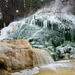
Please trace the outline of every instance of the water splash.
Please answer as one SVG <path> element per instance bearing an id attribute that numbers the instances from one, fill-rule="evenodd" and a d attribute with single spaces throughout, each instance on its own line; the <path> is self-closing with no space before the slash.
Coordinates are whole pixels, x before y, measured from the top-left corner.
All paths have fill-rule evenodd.
<path id="1" fill-rule="evenodd" d="M 37 52 L 34 51 L 33 58 L 33 65 L 34 67 L 38 67 L 49 64 L 54 63 L 54 61 L 50 55 L 44 50 L 40 50 L 42 51 L 40 52 L 41 51 Z"/>
<path id="2" fill-rule="evenodd" d="M 73 43 L 75 42 L 75 15 L 73 15 L 66 12 L 69 10 L 69 5 L 68 3 L 70 2 L 66 1 L 65 0 L 66 4 L 64 6 L 60 0 L 56 0 L 53 4 L 48 7 L 45 7 L 41 9 L 34 14 L 29 17 L 23 19 L 19 21 L 11 23 L 9 26 L 1 30 L 1 33 L 0 40 L 7 39 L 26 39 L 30 42 L 34 49 L 35 48 L 43 48 L 47 50 L 47 51 L 51 53 L 52 52 L 55 52 L 54 55 L 57 51 L 56 50 L 58 46 L 60 46 L 64 43 L 66 42 L 64 41 L 69 41 Z M 17 26 L 16 30 L 12 33 L 12 31 L 15 26 Z M 51 47 L 52 48 L 54 48 L 54 51 L 52 51 Z M 74 44 L 72 47 L 74 46 L 75 48 Z M 59 10 L 58 8 L 59 5 Z M 74 56 L 73 57 L 74 59 Z"/>
<path id="3" fill-rule="evenodd" d="M 31 75 L 39 73 L 39 68 L 37 67 L 32 68 L 34 69 L 26 69 L 19 72 L 12 73 L 11 75 Z"/>
<path id="4" fill-rule="evenodd" d="M 66 70 L 64 69 L 75 69 L 75 65 L 71 64 L 74 62 L 75 63 L 74 61 L 75 61 L 75 60 L 61 60 L 62 61 L 57 61 L 57 62 L 46 65 L 40 66 L 40 68 L 36 67 L 32 68 L 34 69 L 29 69 L 23 70 L 19 72 L 12 73 L 11 75 L 33 75 L 39 73 L 39 72 L 40 70 L 45 71 L 52 71 L 53 74 L 51 75 L 54 75 L 54 73 L 54 72 L 58 73 L 56 74 L 55 75 L 59 74 L 59 73 L 62 69 Z M 40 75 L 41 74 L 39 74 L 39 75 Z"/>
<path id="5" fill-rule="evenodd" d="M 14 22 L 10 23 L 8 27 L 3 28 L 1 31 L 0 40 L 2 40 L 8 37 L 9 35 L 10 34 L 11 34 L 13 29 L 17 24 L 19 22 Z"/>

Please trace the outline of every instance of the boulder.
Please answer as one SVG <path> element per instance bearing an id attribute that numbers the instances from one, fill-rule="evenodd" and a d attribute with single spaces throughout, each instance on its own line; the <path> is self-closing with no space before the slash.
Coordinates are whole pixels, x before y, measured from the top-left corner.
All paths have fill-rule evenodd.
<path id="1" fill-rule="evenodd" d="M 43 65 L 53 63 L 53 60 L 47 51 L 42 49 L 33 49 L 29 42 L 25 39 L 23 40 L 4 40 L 0 41 L 0 68 L 2 68 L 8 71 L 18 70 L 27 68 L 31 67 L 35 67 L 35 66 L 39 67 Z"/>
<path id="2" fill-rule="evenodd" d="M 49 52 L 44 51 L 46 50 L 36 49 L 24 49 L 22 50 L 0 50 L 0 67 L 1 67 L 6 70 L 9 71 L 17 70 L 24 69 L 30 67 L 39 66 L 37 65 L 41 66 L 44 62 L 44 64 L 48 64 L 53 63 L 53 61 L 51 57 L 48 53 Z"/>

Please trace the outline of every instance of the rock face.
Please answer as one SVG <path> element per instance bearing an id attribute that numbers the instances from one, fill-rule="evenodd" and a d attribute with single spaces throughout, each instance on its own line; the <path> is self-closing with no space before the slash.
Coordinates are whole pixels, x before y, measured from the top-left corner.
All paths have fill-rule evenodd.
<path id="1" fill-rule="evenodd" d="M 16 70 L 20 69 L 24 69 L 28 67 L 32 67 L 37 66 L 39 65 L 40 67 L 43 63 L 44 66 L 44 64 L 48 64 L 53 63 L 53 61 L 51 57 L 45 50 L 37 49 L 30 49 L 26 50 L 14 50 L 2 51 L 4 50 L 0 51 L 0 65 L 2 68 L 7 70 L 8 71 Z M 43 56 L 42 54 L 43 52 Z"/>
<path id="2" fill-rule="evenodd" d="M 0 42 L 0 68 L 4 69 L 8 71 L 16 70 L 28 68 L 29 67 L 33 67 L 38 66 L 39 67 L 43 65 L 53 63 L 54 62 L 50 55 L 49 55 L 47 51 L 40 49 L 33 49 L 29 42 L 26 40 L 3 40 L 1 41 Z"/>
<path id="3" fill-rule="evenodd" d="M 25 51 L 21 50 L 14 50 L 16 51 L 12 50 L 14 51 L 0 51 L 0 65 L 3 65 L 0 67 L 2 67 L 7 70 L 8 70 L 8 71 L 21 69 L 32 66 L 32 60 L 30 56 L 32 55 L 30 55 L 31 51 L 32 50 L 23 50 Z"/>
<path id="4" fill-rule="evenodd" d="M 31 49 L 32 47 L 29 42 L 25 39 L 23 40 L 4 40 L 0 41 L 0 50 L 7 49 Z"/>

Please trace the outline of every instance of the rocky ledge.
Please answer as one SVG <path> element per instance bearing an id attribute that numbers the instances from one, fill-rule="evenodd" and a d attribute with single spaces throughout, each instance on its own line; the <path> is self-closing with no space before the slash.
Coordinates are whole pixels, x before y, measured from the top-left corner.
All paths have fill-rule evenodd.
<path id="1" fill-rule="evenodd" d="M 29 42 L 25 39 L 23 40 L 1 40 L 0 43 L 0 50 L 8 49 L 12 49 L 10 50 L 15 49 L 31 49 L 32 47 Z"/>
<path id="2" fill-rule="evenodd" d="M 53 60 L 49 54 L 47 54 L 49 53 L 44 50 L 40 49 L 33 49 L 27 40 L 3 40 L 5 41 L 1 41 L 0 45 L 1 43 L 0 48 L 0 68 L 4 69 L 8 71 L 18 70 L 23 69 L 30 67 L 38 66 L 51 63 L 53 62 Z"/>

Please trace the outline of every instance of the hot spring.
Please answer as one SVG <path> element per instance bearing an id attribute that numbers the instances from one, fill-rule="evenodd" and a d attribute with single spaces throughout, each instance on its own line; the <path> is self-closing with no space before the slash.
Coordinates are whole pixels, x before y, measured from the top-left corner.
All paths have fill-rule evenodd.
<path id="1" fill-rule="evenodd" d="M 11 75 L 34 75 L 32 74 L 39 75 L 51 75 L 49 74 L 54 75 L 75 75 L 75 58 L 74 60 L 75 56 L 75 15 L 74 15 L 70 13 L 69 14 L 67 13 L 68 9 L 67 7 L 70 7 L 66 5 L 65 7 L 61 5 L 62 7 L 61 6 L 57 12 L 56 10 L 60 3 L 60 0 L 56 0 L 56 1 L 53 6 L 52 4 L 52 10 L 51 7 L 45 7 L 39 10 L 34 14 L 30 16 L 19 21 L 17 21 L 10 23 L 8 27 L 3 28 L 1 31 L 0 40 L 10 40 L 27 39 L 29 41 L 33 48 L 45 49 L 52 57 L 55 61 L 55 62 L 50 64 L 51 63 L 38 67 L 40 66 L 36 67 L 36 66 L 32 69 L 26 69 L 19 72 L 12 73 Z M 40 57 L 41 55 L 39 54 L 35 54 L 38 55 L 38 59 L 42 60 L 43 61 Z M 45 58 L 45 55 L 42 53 L 43 54 L 42 57 Z M 63 62 L 62 60 L 60 61 L 56 61 L 57 60 L 61 60 L 59 59 L 63 59 Z M 38 64 L 41 64 L 38 62 L 37 60 Z M 47 60 L 48 62 L 50 61 L 48 60 Z M 65 59 L 67 60 L 64 60 Z M 36 74 L 37 73 L 39 74 Z"/>

